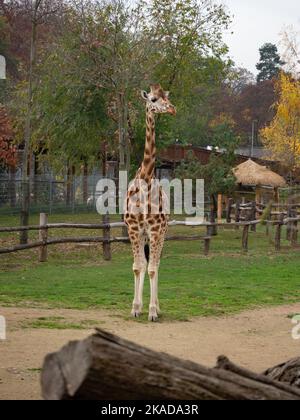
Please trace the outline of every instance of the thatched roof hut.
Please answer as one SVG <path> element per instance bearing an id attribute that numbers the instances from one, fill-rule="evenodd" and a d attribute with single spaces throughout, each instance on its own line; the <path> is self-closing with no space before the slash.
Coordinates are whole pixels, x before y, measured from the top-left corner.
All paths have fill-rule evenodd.
<path id="1" fill-rule="evenodd" d="M 233 170 L 234 174 L 237 179 L 237 183 L 246 186 L 263 186 L 275 188 L 284 187 L 287 185 L 285 179 L 276 173 L 270 170 L 266 167 L 258 164 L 251 159 L 249 160 L 243 163 L 238 166 Z"/>
<path id="2" fill-rule="evenodd" d="M 258 164 L 251 159 L 243 163 L 238 166 L 233 170 L 234 174 L 237 179 L 237 184 L 240 184 L 244 186 L 250 186 L 255 187 L 256 197 L 256 202 L 259 203 L 261 202 L 262 187 L 270 187 L 274 189 L 274 198 L 275 202 L 279 202 L 279 192 L 278 187 L 286 187 L 286 182 L 284 178 L 266 167 Z"/>

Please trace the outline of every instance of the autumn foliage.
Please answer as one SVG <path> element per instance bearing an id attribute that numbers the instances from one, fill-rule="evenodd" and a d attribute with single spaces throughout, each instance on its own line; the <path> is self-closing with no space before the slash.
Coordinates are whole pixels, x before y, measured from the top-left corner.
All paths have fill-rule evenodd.
<path id="1" fill-rule="evenodd" d="M 277 84 L 276 88 L 279 94 L 279 99 L 276 105 L 276 114 L 270 125 L 261 131 L 264 143 L 266 147 L 271 153 L 273 159 L 282 161 L 288 165 L 290 170 L 292 171 L 300 165 L 300 82 L 283 73 L 282 73 Z"/>
<path id="2" fill-rule="evenodd" d="M 13 134 L 11 125 L 6 111 L 4 107 L 0 105 L 0 165 L 2 164 L 10 166 L 15 166 L 16 162 L 16 150 L 12 143 L 12 138 Z"/>

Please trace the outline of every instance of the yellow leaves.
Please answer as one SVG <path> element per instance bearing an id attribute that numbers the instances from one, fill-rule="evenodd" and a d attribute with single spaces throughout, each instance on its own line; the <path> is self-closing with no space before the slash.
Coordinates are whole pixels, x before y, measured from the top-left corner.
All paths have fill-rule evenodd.
<path id="1" fill-rule="evenodd" d="M 279 100 L 276 106 L 276 114 L 269 127 L 264 128 L 261 132 L 264 144 L 271 153 L 273 158 L 279 160 L 283 161 L 291 167 L 300 166 L 300 82 L 292 79 L 287 75 L 282 72 L 276 86 L 279 96 Z"/>
<path id="2" fill-rule="evenodd" d="M 299 138 L 295 138 L 292 140 L 294 140 L 291 144 L 297 156 L 300 156 L 300 140 Z"/>

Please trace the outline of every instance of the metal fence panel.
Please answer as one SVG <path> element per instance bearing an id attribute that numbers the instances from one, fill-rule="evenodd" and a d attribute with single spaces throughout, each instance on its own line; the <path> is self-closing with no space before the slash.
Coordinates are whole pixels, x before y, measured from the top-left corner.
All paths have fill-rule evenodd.
<path id="1" fill-rule="evenodd" d="M 92 176 L 83 177 L 83 176 L 60 180 L 42 177 L 35 177 L 26 182 L 30 188 L 30 213 L 46 212 L 50 214 L 62 212 L 71 213 L 69 212 L 94 211 L 96 202 L 96 187 L 100 177 L 92 175 Z M 24 186 L 22 179 L 12 178 L 3 175 L 0 179 L 0 215 L 9 214 L 18 214 L 21 210 L 22 197 Z"/>

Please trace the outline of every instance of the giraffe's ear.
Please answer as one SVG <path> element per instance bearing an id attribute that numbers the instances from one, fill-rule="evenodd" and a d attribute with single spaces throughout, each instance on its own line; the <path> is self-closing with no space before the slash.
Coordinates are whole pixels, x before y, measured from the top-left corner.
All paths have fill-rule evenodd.
<path id="1" fill-rule="evenodd" d="M 146 91 L 141 91 L 141 95 L 144 100 L 147 101 L 149 99 L 148 94 Z"/>

